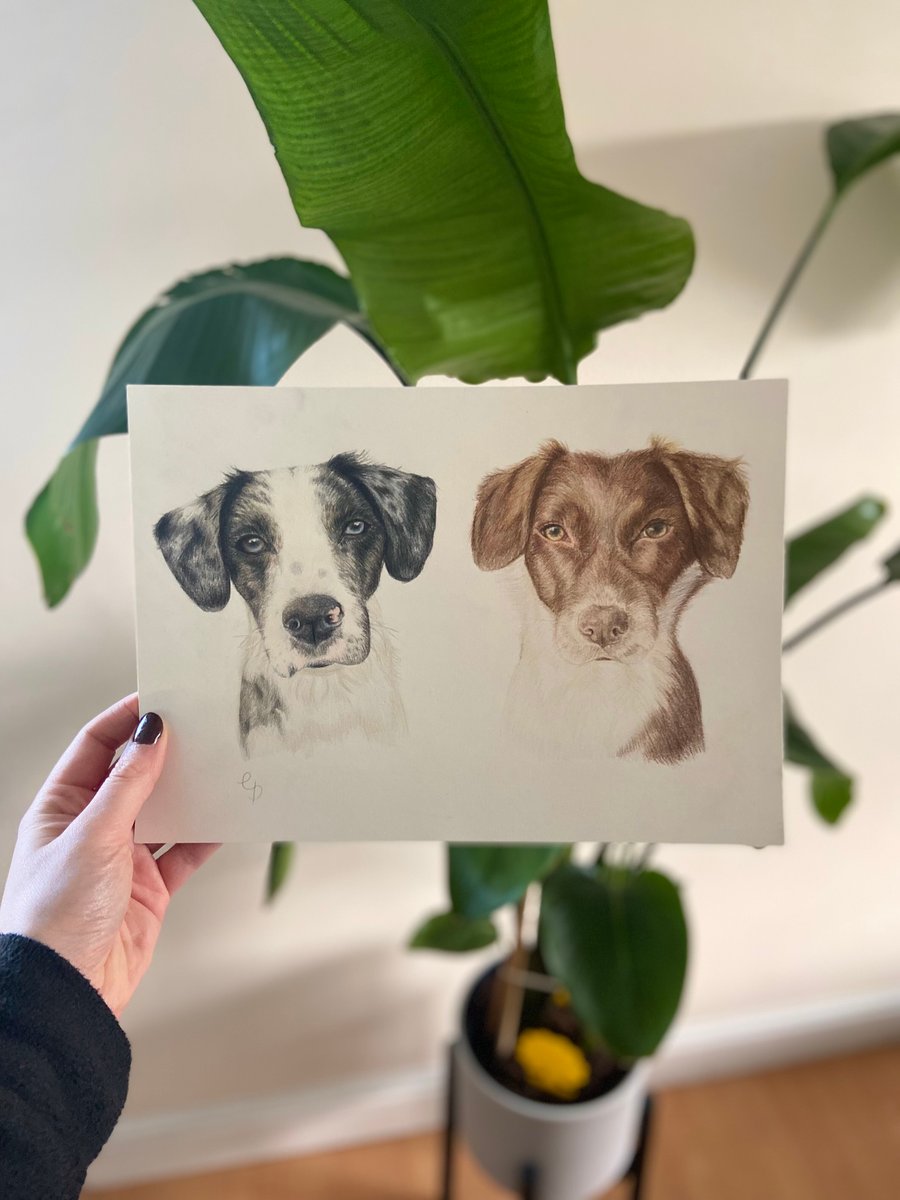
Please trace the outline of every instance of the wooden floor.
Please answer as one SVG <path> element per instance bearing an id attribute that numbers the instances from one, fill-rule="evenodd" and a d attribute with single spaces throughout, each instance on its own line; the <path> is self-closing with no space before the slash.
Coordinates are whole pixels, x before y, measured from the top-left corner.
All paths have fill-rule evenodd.
<path id="1" fill-rule="evenodd" d="M 900 1195 L 900 1051 L 899 1047 L 747 1077 L 664 1092 L 659 1096 L 645 1200 L 896 1200 Z M 132 1188 L 89 1193 L 105 1200 L 407 1200 L 437 1200 L 440 1141 L 434 1134 Z M 502 1200 L 510 1195 L 489 1182 L 464 1152 L 459 1153 L 457 1200 Z M 609 1200 L 627 1200 L 629 1190 L 623 1185 L 608 1194 Z"/>

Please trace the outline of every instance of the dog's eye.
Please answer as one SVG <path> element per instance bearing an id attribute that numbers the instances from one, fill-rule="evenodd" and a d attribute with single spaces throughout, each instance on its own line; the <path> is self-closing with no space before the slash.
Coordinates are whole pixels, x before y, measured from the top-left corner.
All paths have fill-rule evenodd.
<path id="1" fill-rule="evenodd" d="M 343 533 L 349 536 L 358 536 L 364 533 L 368 527 L 365 521 L 360 519 L 356 519 L 349 522 L 345 527 Z"/>
<path id="2" fill-rule="evenodd" d="M 670 527 L 666 521 L 661 519 L 655 519 L 647 524 L 642 531 L 641 536 L 652 539 L 657 539 L 665 535 L 668 531 Z"/>
<path id="3" fill-rule="evenodd" d="M 567 536 L 565 529 L 560 525 L 555 523 L 551 523 L 541 527 L 540 532 L 543 537 L 552 542 L 559 542 L 565 540 Z"/>
<path id="4" fill-rule="evenodd" d="M 266 547 L 265 540 L 257 535 L 244 535 L 237 542 L 238 549 L 245 553 L 252 555 L 260 554 Z"/>

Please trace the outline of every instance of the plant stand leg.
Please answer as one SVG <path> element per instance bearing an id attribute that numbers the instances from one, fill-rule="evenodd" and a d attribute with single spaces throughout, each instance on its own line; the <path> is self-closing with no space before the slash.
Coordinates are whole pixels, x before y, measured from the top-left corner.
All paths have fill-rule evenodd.
<path id="1" fill-rule="evenodd" d="M 637 1148 L 627 1177 L 631 1178 L 633 1183 L 632 1200 L 643 1200 L 645 1183 L 646 1160 L 654 1110 L 654 1099 L 649 1094 L 645 1102 Z"/>
<path id="2" fill-rule="evenodd" d="M 535 1200 L 537 1192 L 538 1171 L 535 1165 L 529 1163 L 524 1166 L 522 1171 L 521 1196 L 522 1200 Z"/>
<path id="3" fill-rule="evenodd" d="M 455 1045 L 451 1042 L 448 1049 L 445 1091 L 445 1120 L 441 1200 L 452 1200 L 455 1132 Z"/>

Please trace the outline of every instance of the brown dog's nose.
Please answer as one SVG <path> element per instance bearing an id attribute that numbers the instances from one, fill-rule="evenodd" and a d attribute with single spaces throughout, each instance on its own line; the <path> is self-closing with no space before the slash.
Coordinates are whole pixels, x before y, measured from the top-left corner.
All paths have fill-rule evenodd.
<path id="1" fill-rule="evenodd" d="M 604 649 L 610 647 L 620 640 L 627 630 L 629 623 L 627 615 L 622 609 L 611 606 L 593 606 L 584 612 L 579 623 L 579 628 L 584 637 Z"/>
<path id="2" fill-rule="evenodd" d="M 300 598 L 288 605 L 283 614 L 283 626 L 296 641 L 313 647 L 329 639 L 340 627 L 343 617 L 343 609 L 334 597 L 323 595 L 311 595 Z"/>

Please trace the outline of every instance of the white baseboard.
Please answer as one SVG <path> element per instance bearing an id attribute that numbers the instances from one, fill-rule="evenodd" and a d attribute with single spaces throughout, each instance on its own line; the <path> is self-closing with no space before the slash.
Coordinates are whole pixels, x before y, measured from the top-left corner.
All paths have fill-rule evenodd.
<path id="1" fill-rule="evenodd" d="M 656 1086 L 676 1086 L 717 1078 L 750 1074 L 757 1071 L 843 1054 L 892 1043 L 900 1039 L 900 988 L 856 994 L 769 1010 L 691 1020 L 677 1027 L 655 1063 L 653 1079 Z"/>
<path id="2" fill-rule="evenodd" d="M 443 1080 L 439 1067 L 402 1075 L 370 1078 L 326 1088 L 308 1089 L 203 1108 L 123 1119 L 87 1177 L 92 1188 L 110 1187 L 314 1152 L 345 1145 L 409 1135 L 436 1128 L 442 1122 Z M 655 1063 L 654 1078 L 658 1085 L 671 1086 L 717 1077 L 746 1074 L 761 1069 L 848 1052 L 900 1039 L 900 989 L 747 1014 L 695 1020 L 679 1025 Z"/>
<path id="3" fill-rule="evenodd" d="M 311 1088 L 191 1110 L 123 1118 L 88 1174 L 87 1185 L 93 1188 L 109 1187 L 306 1154 L 335 1147 L 409 1135 L 438 1127 L 442 1118 L 442 1073 L 436 1068 L 399 1076 L 371 1078 L 330 1087 Z"/>

